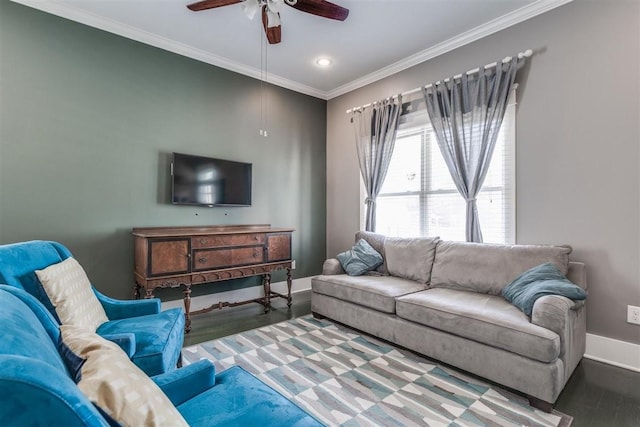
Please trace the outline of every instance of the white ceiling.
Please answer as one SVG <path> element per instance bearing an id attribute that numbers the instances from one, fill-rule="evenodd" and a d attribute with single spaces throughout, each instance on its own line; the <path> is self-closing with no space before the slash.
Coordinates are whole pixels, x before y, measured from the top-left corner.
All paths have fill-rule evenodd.
<path id="1" fill-rule="evenodd" d="M 267 47 L 268 82 L 324 99 L 330 99 L 564 4 L 572 0 L 333 0 L 333 2 L 349 9 L 349 17 L 343 22 L 317 17 L 286 6 L 281 13 L 282 27 L 282 43 Z M 261 41 L 262 27 L 258 16 L 250 21 L 239 4 L 198 12 L 187 10 L 186 5 L 196 0 L 12 0 L 19 3 L 215 65 L 257 78 L 261 76 Z M 334 62 L 328 70 L 319 68 L 313 64 L 318 56 L 329 56 Z"/>

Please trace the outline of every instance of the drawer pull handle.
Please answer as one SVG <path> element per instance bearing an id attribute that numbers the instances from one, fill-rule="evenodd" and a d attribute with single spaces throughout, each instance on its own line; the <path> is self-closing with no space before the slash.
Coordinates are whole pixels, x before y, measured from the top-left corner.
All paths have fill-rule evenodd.
<path id="1" fill-rule="evenodd" d="M 258 240 L 258 236 L 254 236 L 254 240 L 258 241 L 256 240 Z"/>
<path id="2" fill-rule="evenodd" d="M 207 243 L 207 240 L 203 238 L 200 239 L 200 244 L 204 244 L 203 245 Z"/>
<path id="3" fill-rule="evenodd" d="M 204 263 L 208 260 L 204 257 L 202 257 L 198 259 L 198 262 L 200 263 Z"/>

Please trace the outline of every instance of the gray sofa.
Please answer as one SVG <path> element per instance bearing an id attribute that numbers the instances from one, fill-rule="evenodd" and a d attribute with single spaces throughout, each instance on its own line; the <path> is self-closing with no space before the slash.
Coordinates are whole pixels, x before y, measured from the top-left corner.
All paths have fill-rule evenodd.
<path id="1" fill-rule="evenodd" d="M 326 317 L 526 394 L 531 405 L 549 412 L 584 353 L 586 336 L 586 308 L 584 300 L 575 302 L 562 296 L 548 295 L 537 299 L 530 318 L 501 296 L 501 290 L 521 273 L 540 264 L 552 262 L 573 282 L 586 290 L 585 264 L 569 261 L 570 246 L 508 245 L 481 244 L 445 241 L 437 238 L 386 238 L 379 234 L 359 231 L 356 241 L 362 238 L 383 255 L 384 263 L 374 271 L 361 276 L 348 276 L 337 259 L 325 260 L 322 275 L 312 278 L 312 311 L 316 317 Z"/>

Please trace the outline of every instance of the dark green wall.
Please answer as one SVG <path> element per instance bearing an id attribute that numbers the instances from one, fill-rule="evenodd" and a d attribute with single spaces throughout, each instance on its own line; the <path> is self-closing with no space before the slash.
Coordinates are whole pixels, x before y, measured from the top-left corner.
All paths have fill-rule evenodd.
<path id="1" fill-rule="evenodd" d="M 0 243 L 39 239 L 58 240 L 70 248 L 97 288 L 113 297 L 126 298 L 131 296 L 133 261 L 132 226 L 154 226 L 269 223 L 275 226 L 295 226 L 293 253 L 298 265 L 293 277 L 304 277 L 319 273 L 325 256 L 326 181 L 326 101 L 268 85 L 268 138 L 260 137 L 260 81 L 3 0 L 0 4 Z M 168 157 L 172 151 L 244 161 L 253 163 L 253 206 L 238 208 L 199 208 L 170 205 Z M 258 283 L 252 279 L 231 284 L 238 287 Z M 199 292 L 216 290 L 211 286 Z"/>

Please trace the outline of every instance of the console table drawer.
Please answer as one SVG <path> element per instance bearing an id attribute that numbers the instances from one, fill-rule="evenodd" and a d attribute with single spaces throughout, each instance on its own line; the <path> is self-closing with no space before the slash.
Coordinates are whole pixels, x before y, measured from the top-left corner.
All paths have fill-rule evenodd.
<path id="1" fill-rule="evenodd" d="M 191 245 L 193 249 L 198 249 L 228 246 L 234 246 L 253 245 L 264 244 L 265 240 L 265 233 L 252 233 L 248 234 L 238 234 L 220 235 L 198 236 L 191 237 Z"/>
<path id="2" fill-rule="evenodd" d="M 194 251 L 193 266 L 193 271 L 204 270 L 208 270 L 218 268 L 261 263 L 264 261 L 264 251 L 262 247 L 249 247 L 205 250 Z"/>

